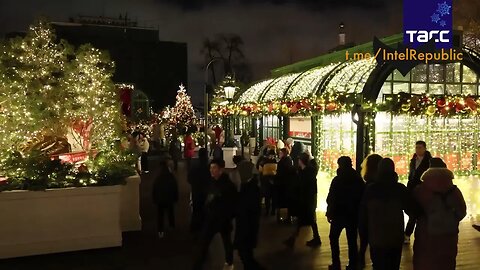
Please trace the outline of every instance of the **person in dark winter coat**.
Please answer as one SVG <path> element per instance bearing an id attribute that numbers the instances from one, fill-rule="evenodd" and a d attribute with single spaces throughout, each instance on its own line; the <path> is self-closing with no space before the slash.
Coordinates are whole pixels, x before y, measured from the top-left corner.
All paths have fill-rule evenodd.
<path id="1" fill-rule="evenodd" d="M 178 188 L 177 181 L 175 177 L 171 172 L 165 160 L 160 165 L 160 173 L 155 179 L 152 196 L 154 202 L 157 206 L 158 212 L 158 234 L 161 239 L 164 235 L 164 219 L 166 213 L 168 215 L 169 223 L 170 227 L 175 227 L 174 205 L 178 200 Z"/>
<path id="2" fill-rule="evenodd" d="M 276 211 L 273 202 L 273 186 L 276 174 L 277 168 L 277 162 L 275 156 L 275 150 L 269 150 L 268 155 L 261 160 L 259 166 L 259 171 L 261 175 L 261 186 L 262 196 L 264 197 L 266 210 L 265 215 L 267 217 L 270 213 L 273 217 Z"/>
<path id="3" fill-rule="evenodd" d="M 261 208 L 261 196 L 258 179 L 258 176 L 254 176 L 247 181 L 242 183 L 237 206 L 236 227 L 234 245 L 238 252 L 244 266 L 244 270 L 258 270 L 263 269 L 255 259 L 253 253 L 253 251 L 257 245 L 260 222 Z"/>
<path id="4" fill-rule="evenodd" d="M 210 164 L 210 172 L 213 179 L 208 192 L 206 204 L 206 212 L 205 221 L 200 238 L 199 251 L 193 269 L 202 269 L 207 255 L 209 246 L 214 236 L 219 232 L 224 244 L 226 264 L 227 267 L 233 267 L 233 244 L 231 240 L 231 234 L 233 227 L 233 219 L 236 213 L 236 206 L 238 193 L 234 185 L 227 175 L 224 171 L 225 163 L 223 160 L 213 160 Z"/>
<path id="5" fill-rule="evenodd" d="M 188 177 L 187 180 L 191 187 L 192 212 L 191 221 L 191 231 L 195 233 L 199 232 L 201 228 L 205 218 L 205 209 L 204 209 L 208 193 L 208 189 L 211 183 L 211 178 L 208 161 L 208 154 L 206 148 L 200 148 L 198 155 L 198 159 L 193 163 L 192 167 L 188 173 Z"/>
<path id="6" fill-rule="evenodd" d="M 461 191 L 452 182 L 454 175 L 440 158 L 433 158 L 430 160 L 431 166 L 422 176 L 423 183 L 416 188 L 414 192 L 414 197 L 421 206 L 423 214 L 418 217 L 417 227 L 415 231 L 415 239 L 413 249 L 413 264 L 415 270 L 452 270 L 456 268 L 456 262 L 458 239 L 458 224 L 466 215 L 466 204 Z M 441 214 L 436 214 L 440 212 L 436 210 L 440 207 L 448 210 Z M 445 222 L 430 221 L 437 215 L 436 218 Z"/>
<path id="7" fill-rule="evenodd" d="M 366 187 L 374 183 L 377 175 L 378 168 L 379 162 L 383 159 L 380 155 L 376 154 L 369 154 L 364 160 L 361 165 L 361 175 L 366 184 Z M 359 261 L 359 266 L 362 270 L 365 266 L 365 256 L 368 245 L 368 235 L 364 235 L 362 231 L 359 231 L 360 241 L 360 246 L 358 259 Z"/>
<path id="8" fill-rule="evenodd" d="M 313 239 L 306 242 L 307 246 L 316 247 L 321 245 L 321 241 L 316 220 L 317 190 L 317 182 L 315 170 L 313 167 L 309 166 L 310 160 L 310 156 L 306 153 L 302 153 L 299 157 L 299 167 L 300 169 L 298 175 L 299 186 L 298 193 L 299 191 L 298 199 L 298 225 L 293 235 L 283 243 L 289 247 L 293 247 L 301 227 L 306 226 L 311 226 L 313 234 Z"/>
<path id="9" fill-rule="evenodd" d="M 169 153 L 174 163 L 174 170 L 177 171 L 178 167 L 178 162 L 181 157 L 181 144 L 176 135 L 173 135 L 171 141 L 169 145 Z"/>
<path id="10" fill-rule="evenodd" d="M 306 149 L 305 145 L 301 142 L 297 141 L 295 141 L 292 147 L 290 155 L 294 163 L 294 166 L 297 167 L 298 165 L 298 161 L 300 154 L 304 153 Z"/>
<path id="11" fill-rule="evenodd" d="M 289 207 L 289 189 L 290 184 L 289 182 L 294 180 L 295 176 L 295 170 L 292 159 L 288 154 L 288 150 L 286 148 L 282 148 L 279 155 L 280 159 L 277 165 L 277 173 L 275 177 L 274 183 L 275 201 L 275 205 L 277 213 L 277 221 L 281 221 L 280 213 L 280 209 Z M 290 216 L 288 214 L 288 219 Z"/>
<path id="12" fill-rule="evenodd" d="M 422 174 L 429 168 L 430 160 L 432 158 L 431 153 L 427 151 L 426 147 L 426 143 L 423 141 L 417 141 L 415 147 L 415 153 L 409 164 L 409 175 L 408 179 L 407 188 L 413 197 L 413 191 L 418 185 L 422 183 L 421 178 Z M 406 245 L 410 243 L 410 237 L 413 233 L 415 228 L 416 220 L 416 214 L 419 209 L 417 211 L 412 212 L 412 216 L 410 216 L 406 226 L 405 233 L 405 237 L 404 241 Z M 419 208 L 419 206 L 415 207 Z"/>
<path id="13" fill-rule="evenodd" d="M 394 162 L 388 158 L 383 158 L 379 165 L 377 177 L 375 182 L 367 187 L 364 193 L 360 207 L 359 231 L 368 231 L 363 234 L 368 236 L 368 240 L 370 247 L 371 258 L 373 263 L 373 269 L 380 270 L 395 270 L 400 268 L 400 264 L 404 237 L 404 216 L 403 211 L 409 214 L 411 210 L 412 200 L 406 187 L 402 184 L 398 182 L 398 176 L 395 171 Z"/>
<path id="14" fill-rule="evenodd" d="M 357 234 L 359 210 L 358 208 L 364 191 L 364 182 L 359 173 L 353 167 L 351 157 L 343 156 L 337 160 L 339 167 L 337 171 L 337 175 L 332 181 L 327 199 L 328 205 L 326 215 L 330 224 L 330 243 L 332 254 L 332 264 L 328 268 L 332 270 L 341 270 L 340 259 L 339 238 L 341 233 L 344 228 L 346 229 L 348 243 L 349 257 L 349 264 L 346 269 L 357 269 Z"/>

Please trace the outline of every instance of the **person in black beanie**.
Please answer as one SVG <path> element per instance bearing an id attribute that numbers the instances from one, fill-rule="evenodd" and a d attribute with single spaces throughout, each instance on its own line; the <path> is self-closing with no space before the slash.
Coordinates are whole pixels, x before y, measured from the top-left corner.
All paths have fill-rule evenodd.
<path id="1" fill-rule="evenodd" d="M 345 227 L 347 235 L 349 256 L 349 264 L 346 269 L 356 269 L 357 265 L 357 234 L 359 210 L 359 206 L 363 193 L 365 184 L 359 173 L 353 168 L 351 158 L 346 156 L 341 156 L 337 162 L 339 167 L 337 170 L 337 175 L 332 181 L 327 199 L 328 206 L 326 214 L 328 222 L 330 223 L 330 243 L 332 254 L 332 263 L 329 267 L 330 270 L 341 270 L 340 259 L 339 238 L 342 231 Z"/>

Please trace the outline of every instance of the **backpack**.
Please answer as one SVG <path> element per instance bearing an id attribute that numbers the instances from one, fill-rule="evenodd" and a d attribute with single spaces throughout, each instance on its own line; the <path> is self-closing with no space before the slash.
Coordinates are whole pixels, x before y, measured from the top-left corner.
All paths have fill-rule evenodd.
<path id="1" fill-rule="evenodd" d="M 454 186 L 445 193 L 434 193 L 433 198 L 426 210 L 427 222 L 428 229 L 427 231 L 429 235 L 437 235 L 458 233 L 458 229 L 459 221 L 457 217 L 455 208 L 448 199 L 450 194 L 458 188 Z"/>

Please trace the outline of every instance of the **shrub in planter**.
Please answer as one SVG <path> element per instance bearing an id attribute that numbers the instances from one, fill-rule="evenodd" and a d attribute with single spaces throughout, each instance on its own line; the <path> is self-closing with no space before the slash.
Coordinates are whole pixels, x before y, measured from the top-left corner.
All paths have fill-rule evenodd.
<path id="1" fill-rule="evenodd" d="M 135 155 L 128 153 L 111 150 L 111 151 L 99 153 L 94 159 L 85 166 L 76 167 L 72 164 L 56 159 L 52 159 L 47 155 L 41 152 L 35 151 L 30 152 L 24 155 L 18 152 L 8 153 L 4 153 L 0 167 L 1 172 L 8 179 L 0 185 L 0 191 L 11 190 L 42 190 L 54 188 L 79 187 L 86 186 L 95 186 L 116 185 L 125 183 L 125 178 L 135 174 L 135 170 L 133 166 L 136 160 Z M 90 171 L 86 168 L 90 167 Z"/>
<path id="2" fill-rule="evenodd" d="M 72 186 L 75 178 L 75 175 L 73 169 L 73 165 L 61 162 L 60 160 L 54 160 L 38 151 L 33 151 L 24 156 L 18 152 L 14 152 L 6 155 L 6 158 L 2 159 L 1 167 L 3 172 L 8 179 L 6 185 L 2 185 L 1 190 L 10 190 L 14 189 L 31 190 L 44 190 L 48 188 L 59 188 Z"/>
<path id="3" fill-rule="evenodd" d="M 96 181 L 96 185 L 103 186 L 108 185 L 112 185 L 125 184 L 125 177 L 131 176 L 135 174 L 135 170 L 132 165 L 136 162 L 137 158 L 134 154 L 126 152 L 120 153 L 114 151 L 102 152 L 98 154 L 93 161 L 92 165 L 93 169 L 90 177 Z"/>

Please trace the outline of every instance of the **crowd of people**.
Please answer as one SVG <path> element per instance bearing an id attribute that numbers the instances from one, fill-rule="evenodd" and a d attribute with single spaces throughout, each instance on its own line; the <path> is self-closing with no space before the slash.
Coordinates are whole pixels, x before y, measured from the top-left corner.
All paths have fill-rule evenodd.
<path id="1" fill-rule="evenodd" d="M 345 228 L 348 245 L 348 264 L 345 269 L 363 269 L 366 264 L 366 251 L 369 246 L 373 268 L 377 270 L 399 270 L 403 245 L 410 243 L 410 237 L 414 232 L 413 255 L 413 265 L 415 270 L 442 269 L 455 269 L 456 261 L 459 223 L 466 215 L 466 205 L 461 192 L 453 183 L 453 174 L 441 159 L 432 157 L 423 141 L 418 141 L 415 146 L 415 153 L 411 159 L 407 185 L 400 184 L 393 160 L 374 154 L 369 155 L 361 165 L 361 171 L 354 170 L 351 157 L 343 156 L 337 160 L 338 167 L 336 175 L 332 180 L 327 198 L 326 218 L 330 225 L 329 239 L 332 257 L 331 270 L 341 269 L 339 238 Z M 234 157 L 235 169 L 227 172 L 224 160 L 217 158 L 209 161 L 209 152 L 203 148 L 199 150 L 197 159 L 189 165 L 188 182 L 191 188 L 192 215 L 190 228 L 195 237 L 197 245 L 194 262 L 194 269 L 203 269 L 211 241 L 217 233 L 221 236 L 225 252 L 225 269 L 233 269 L 233 253 L 237 250 L 246 270 L 266 269 L 255 260 L 254 251 L 257 244 L 263 202 L 265 216 L 275 216 L 278 223 L 295 224 L 292 235 L 283 242 L 289 248 L 293 248 L 301 228 L 311 227 L 313 238 L 305 244 L 314 249 L 322 244 L 316 219 L 318 165 L 303 144 L 290 140 L 285 147 L 277 150 L 272 146 L 264 147 L 256 165 L 240 156 Z M 162 163 L 161 170 L 166 170 L 155 180 L 153 198 L 158 205 L 159 237 L 164 235 L 164 214 L 168 215 L 170 225 L 174 227 L 173 205 L 178 199 L 178 190 L 174 176 L 166 165 Z M 404 213 L 410 218 L 405 226 Z"/>

